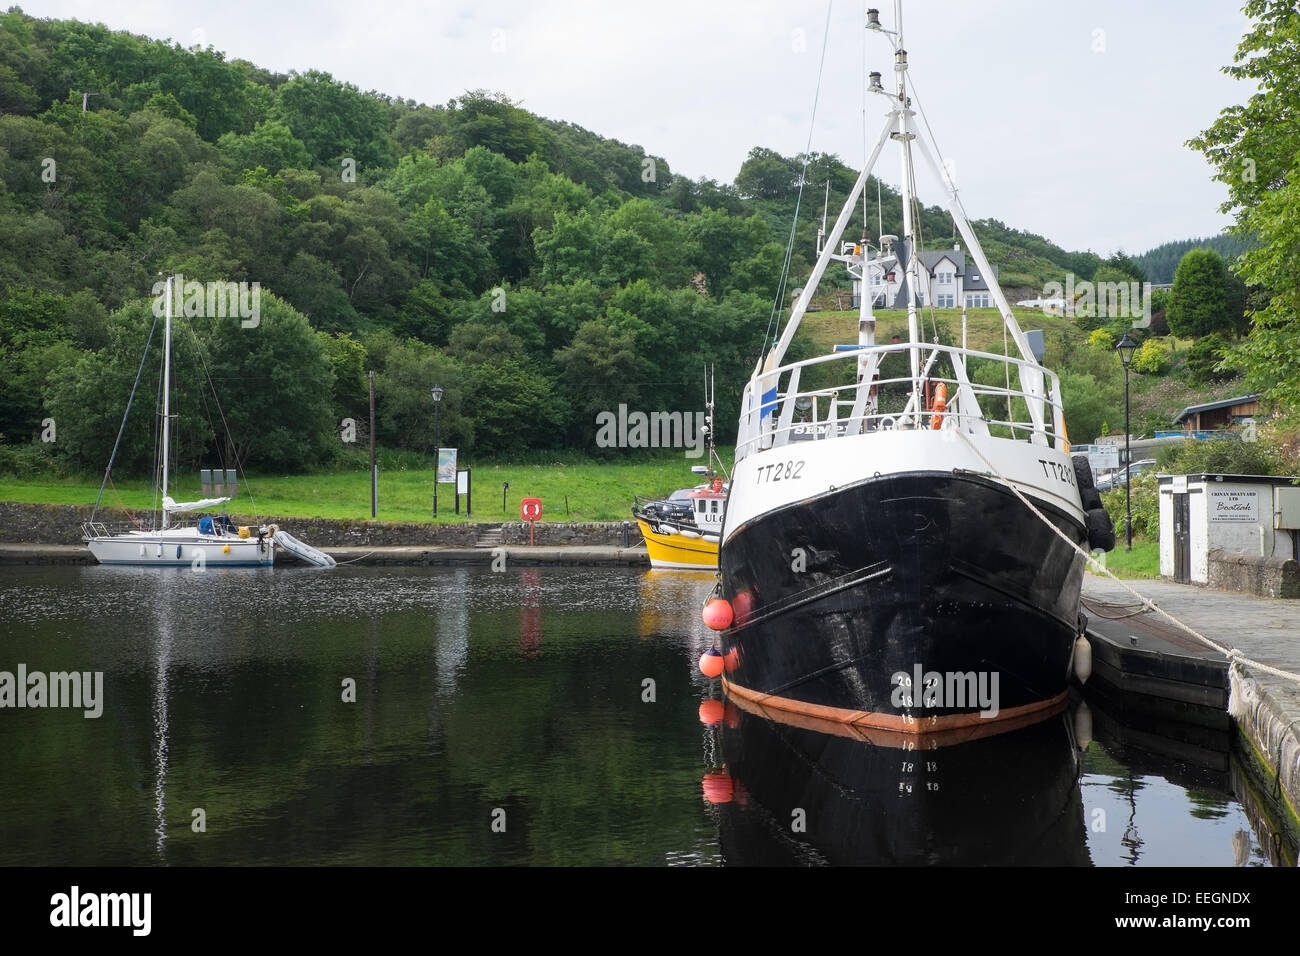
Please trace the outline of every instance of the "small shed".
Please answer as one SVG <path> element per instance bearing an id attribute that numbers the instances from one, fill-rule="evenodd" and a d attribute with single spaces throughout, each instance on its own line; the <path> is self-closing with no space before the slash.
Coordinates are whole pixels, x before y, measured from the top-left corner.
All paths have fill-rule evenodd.
<path id="1" fill-rule="evenodd" d="M 1158 475 L 1160 575 L 1185 583 L 1212 584 L 1214 552 L 1242 557 L 1236 564 L 1256 562 L 1281 569 L 1286 562 L 1292 562 L 1286 573 L 1293 574 L 1300 547 L 1300 478 L 1245 475 L 1201 474 L 1194 475 Z"/>
<path id="2" fill-rule="evenodd" d="M 1251 422 L 1261 411 L 1258 394 L 1251 394 L 1222 400 L 1185 407 L 1174 420 L 1173 424 L 1181 427 L 1186 431 L 1194 433 L 1223 429 Z"/>

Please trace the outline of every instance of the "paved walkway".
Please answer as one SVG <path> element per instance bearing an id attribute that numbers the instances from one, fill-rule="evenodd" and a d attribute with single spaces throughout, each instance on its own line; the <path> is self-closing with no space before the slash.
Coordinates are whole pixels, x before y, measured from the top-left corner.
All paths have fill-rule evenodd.
<path id="1" fill-rule="evenodd" d="M 1159 580 L 1126 581 L 1138 592 L 1164 610 L 1211 639 L 1258 662 L 1300 674 L 1300 601 L 1266 598 Z M 1233 679 L 1229 710 L 1277 777 L 1293 812 L 1300 820 L 1300 683 L 1246 666 L 1245 680 Z M 1083 589 L 1085 598 L 1130 605 L 1136 600 L 1111 579 L 1087 573 Z M 1165 620 L 1147 611 L 1139 619 Z"/>
<path id="2" fill-rule="evenodd" d="M 1300 601 L 1265 598 L 1158 580 L 1131 580 L 1126 583 L 1170 614 L 1222 645 L 1238 649 L 1247 656 L 1272 666 L 1300 673 Z M 1083 587 L 1085 598 L 1132 605 L 1136 600 L 1109 578 L 1087 573 Z M 1300 691 L 1300 686 L 1291 682 L 1290 686 Z M 1161 621 L 1157 615 L 1149 615 Z"/>

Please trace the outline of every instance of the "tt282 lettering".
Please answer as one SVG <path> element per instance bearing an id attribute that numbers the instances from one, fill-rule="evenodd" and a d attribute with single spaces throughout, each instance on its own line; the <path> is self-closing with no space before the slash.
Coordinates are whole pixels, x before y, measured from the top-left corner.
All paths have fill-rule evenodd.
<path id="1" fill-rule="evenodd" d="M 799 479 L 802 470 L 805 464 L 804 460 L 788 461 L 774 463 L 757 469 L 757 484 Z"/>
<path id="2" fill-rule="evenodd" d="M 1045 477 L 1050 478 L 1054 477 L 1067 484 L 1075 485 L 1075 477 L 1073 467 L 1042 459 L 1038 459 L 1039 463 L 1043 466 Z"/>

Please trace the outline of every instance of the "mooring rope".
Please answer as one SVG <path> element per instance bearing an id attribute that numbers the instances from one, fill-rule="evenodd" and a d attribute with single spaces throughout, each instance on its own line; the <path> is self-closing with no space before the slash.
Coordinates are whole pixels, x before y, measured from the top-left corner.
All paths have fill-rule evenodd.
<path id="1" fill-rule="evenodd" d="M 374 550 L 373 550 L 362 555 L 344 562 L 337 562 L 337 566 L 343 566 L 358 562 L 376 553 Z"/>
<path id="2" fill-rule="evenodd" d="M 1097 568 L 1140 602 L 1144 611 L 1152 611 L 1226 657 L 1230 663 L 1243 663 L 1262 671 L 1300 683 L 1300 675 L 1268 665 L 1245 656 L 1236 648 L 1228 648 L 1206 636 L 1161 608 L 1115 575 L 1112 571 L 1095 561 L 1090 554 L 1067 535 L 1053 522 L 1049 519 L 1004 475 L 987 458 L 967 435 L 959 429 L 954 429 L 997 478 L 1011 490 L 1030 510 L 1059 537 L 1085 558 L 1089 564 Z"/>

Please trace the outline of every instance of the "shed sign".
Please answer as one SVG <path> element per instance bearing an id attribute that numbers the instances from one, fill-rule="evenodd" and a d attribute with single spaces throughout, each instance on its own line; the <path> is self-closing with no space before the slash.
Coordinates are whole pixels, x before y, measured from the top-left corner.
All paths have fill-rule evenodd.
<path id="1" fill-rule="evenodd" d="M 1258 490 L 1220 490 L 1208 489 L 1209 517 L 1211 521 L 1222 522 L 1245 522 L 1254 523 L 1259 521 Z"/>

